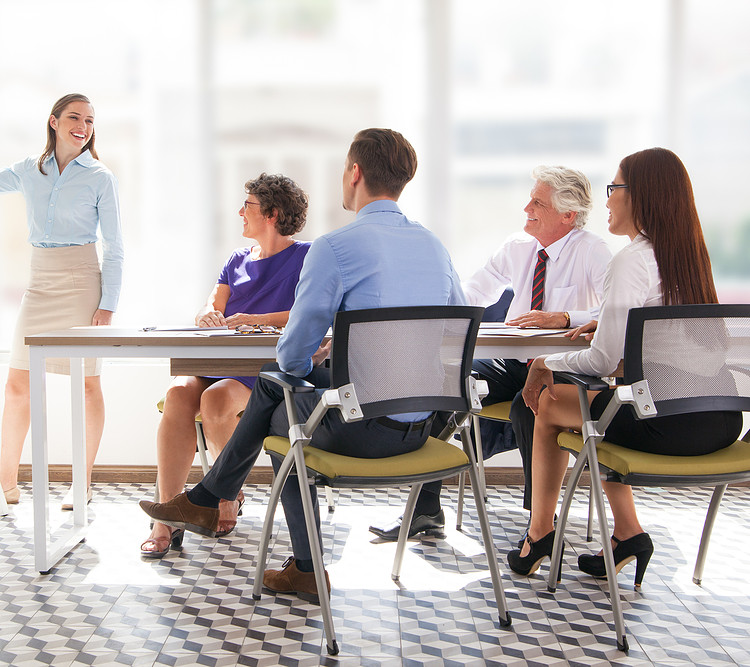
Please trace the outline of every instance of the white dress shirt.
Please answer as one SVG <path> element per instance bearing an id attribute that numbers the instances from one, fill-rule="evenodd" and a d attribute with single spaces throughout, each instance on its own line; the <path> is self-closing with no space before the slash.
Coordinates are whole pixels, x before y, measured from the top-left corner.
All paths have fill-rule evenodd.
<path id="1" fill-rule="evenodd" d="M 640 233 L 633 241 L 612 258 L 605 279 L 599 322 L 590 347 L 579 351 L 553 354 L 545 357 L 545 364 L 550 370 L 574 372 L 598 376 L 609 376 L 614 372 L 623 356 L 628 312 L 630 308 L 662 305 L 661 281 L 651 242 Z"/>
<path id="2" fill-rule="evenodd" d="M 569 312 L 572 327 L 579 326 L 593 319 L 598 319 L 605 272 L 612 255 L 604 239 L 590 232 L 575 229 L 545 249 L 549 257 L 546 263 L 544 298 L 542 310 L 550 312 Z M 536 239 L 525 233 L 513 234 L 494 254 L 483 267 L 462 284 L 467 301 L 471 305 L 488 306 L 496 302 L 506 287 L 511 286 L 515 292 L 507 314 L 508 321 L 530 311 L 533 274 L 537 260 L 537 251 L 543 247 Z"/>

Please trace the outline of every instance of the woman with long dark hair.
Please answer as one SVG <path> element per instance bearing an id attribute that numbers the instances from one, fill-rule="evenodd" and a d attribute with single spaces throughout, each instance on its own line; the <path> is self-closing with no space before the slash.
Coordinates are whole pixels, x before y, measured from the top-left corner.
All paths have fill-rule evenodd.
<path id="1" fill-rule="evenodd" d="M 623 354 L 627 318 L 630 307 L 718 302 L 708 254 L 701 229 L 689 176 L 678 156 L 668 150 L 654 147 L 623 158 L 613 182 L 608 187 L 609 229 L 612 234 L 628 236 L 632 242 L 612 259 L 606 278 L 599 322 L 592 322 L 571 332 L 571 337 L 593 334 L 590 349 L 539 357 L 533 361 L 523 393 L 524 401 L 536 413 L 532 460 L 532 509 L 528 535 L 522 547 L 507 554 L 509 565 L 517 573 L 527 575 L 535 571 L 544 557 L 550 557 L 554 540 L 554 515 L 570 455 L 557 445 L 557 437 L 563 430 L 581 430 L 582 422 L 577 389 L 570 385 L 553 385 L 552 371 L 570 371 L 599 376 L 612 376 Z M 620 410 L 605 433 L 606 441 L 652 453 L 695 455 L 710 453 L 734 443 L 743 425 L 740 412 L 714 412 L 660 417 L 638 422 L 630 410 Z M 617 571 L 626 563 L 637 558 L 636 587 L 640 584 L 653 550 L 652 540 L 639 523 L 630 486 L 612 482 L 603 483 L 614 518 L 612 543 Z M 605 576 L 603 555 L 583 555 L 579 557 L 579 569 L 595 576 Z M 592 419 L 599 419 L 613 392 L 589 392 Z"/>
<path id="2" fill-rule="evenodd" d="M 0 192 L 22 192 L 26 201 L 29 241 L 32 246 L 30 282 L 23 298 L 11 350 L 2 423 L 2 449 L 0 453 L 0 479 L 7 503 L 18 503 L 20 495 L 17 485 L 18 468 L 24 441 L 29 428 L 29 353 L 23 337 L 36 333 L 77 326 L 110 324 L 120 293 L 123 258 L 118 194 L 115 176 L 99 161 L 95 147 L 94 110 L 88 98 L 80 94 L 68 94 L 56 101 L 47 120 L 47 144 L 41 156 L 28 158 L 0 171 Z M 87 358 L 85 366 L 86 438 L 86 464 L 89 501 L 91 473 L 104 427 L 104 404 L 99 375 L 100 361 Z M 69 361 L 60 359 L 47 360 L 47 371 L 69 374 Z M 100 268 L 96 247 L 99 232 L 102 239 L 103 257 Z M 62 509 L 72 509 L 72 499 L 66 496 Z"/>

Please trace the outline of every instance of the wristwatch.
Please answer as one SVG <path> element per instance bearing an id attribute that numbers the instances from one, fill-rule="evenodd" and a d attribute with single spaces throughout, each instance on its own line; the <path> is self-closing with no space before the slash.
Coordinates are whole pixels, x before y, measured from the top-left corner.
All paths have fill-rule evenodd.
<path id="1" fill-rule="evenodd" d="M 571 320 L 569 312 L 566 311 L 562 313 L 565 316 L 566 320 L 565 328 L 570 328 L 571 324 Z"/>

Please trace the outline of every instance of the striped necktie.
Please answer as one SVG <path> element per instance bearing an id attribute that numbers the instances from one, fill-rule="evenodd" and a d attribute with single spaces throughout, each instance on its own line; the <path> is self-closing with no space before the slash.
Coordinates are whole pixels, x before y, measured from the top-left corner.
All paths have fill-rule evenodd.
<path id="1" fill-rule="evenodd" d="M 546 262 L 548 255 L 544 249 L 538 250 L 538 257 L 534 272 L 532 287 L 531 310 L 542 310 L 544 295 L 544 287 L 546 268 Z"/>

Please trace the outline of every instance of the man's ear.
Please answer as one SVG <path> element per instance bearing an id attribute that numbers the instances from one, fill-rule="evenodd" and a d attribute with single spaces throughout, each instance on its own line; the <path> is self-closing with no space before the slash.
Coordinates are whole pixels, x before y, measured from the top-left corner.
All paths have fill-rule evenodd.
<path id="1" fill-rule="evenodd" d="M 357 183 L 363 178 L 362 173 L 357 163 L 353 163 L 352 165 L 351 172 L 350 183 L 353 187 Z"/>
<path id="2" fill-rule="evenodd" d="M 564 213 L 563 216 L 565 224 L 572 226 L 570 227 L 575 227 L 577 215 L 577 211 L 569 211 L 571 212 Z"/>

